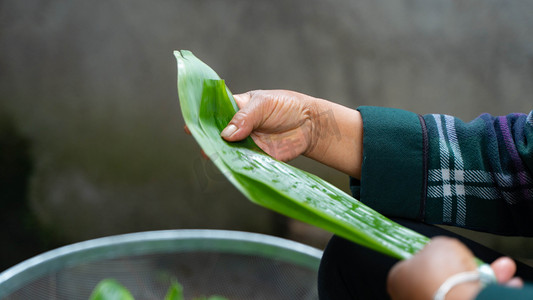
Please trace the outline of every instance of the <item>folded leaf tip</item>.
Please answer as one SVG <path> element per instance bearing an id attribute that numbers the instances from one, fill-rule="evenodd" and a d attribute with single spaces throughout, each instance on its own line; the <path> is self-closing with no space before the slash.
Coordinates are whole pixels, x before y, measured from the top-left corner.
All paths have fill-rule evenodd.
<path id="1" fill-rule="evenodd" d="M 173 52 L 175 57 L 178 59 L 187 59 L 189 57 L 195 57 L 192 53 L 191 51 L 187 50 L 174 50 Z"/>

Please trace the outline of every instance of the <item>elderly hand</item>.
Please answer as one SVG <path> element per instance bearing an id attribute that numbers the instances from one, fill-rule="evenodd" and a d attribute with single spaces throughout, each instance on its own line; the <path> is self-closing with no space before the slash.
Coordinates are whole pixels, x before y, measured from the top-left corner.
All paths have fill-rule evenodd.
<path id="1" fill-rule="evenodd" d="M 409 259 L 398 263 L 389 272 L 387 285 L 388 291 L 392 299 L 397 300 L 407 299 L 412 300 L 430 300 L 443 282 L 451 276 L 458 273 L 476 270 L 476 266 L 473 255 L 469 249 L 456 239 L 441 237 L 432 238 L 430 243 L 416 255 Z M 513 278 L 517 265 L 509 258 L 503 257 L 490 264 L 499 283 L 517 287 L 522 286 L 522 281 L 518 278 Z M 480 282 L 466 282 L 453 287 L 446 296 L 446 300 L 474 299 L 481 289 Z"/>
<path id="2" fill-rule="evenodd" d="M 259 147 L 276 159 L 286 161 L 293 159 L 301 154 L 305 154 L 311 151 L 317 143 L 318 138 L 316 132 L 316 117 L 319 109 L 315 98 L 294 92 L 276 90 L 272 91 L 252 91 L 244 94 L 234 95 L 237 105 L 241 108 L 235 115 L 226 128 L 222 131 L 221 136 L 229 141 L 239 141 L 250 135 Z"/>
<path id="3" fill-rule="evenodd" d="M 282 90 L 273 90 L 269 91 L 253 91 L 234 96 L 240 109 L 222 132 L 221 136 L 228 141 L 239 141 L 250 135 L 259 147 L 278 160 L 288 161 L 302 154 L 355 177 L 359 179 L 360 175 L 362 156 L 362 121 L 359 112 L 334 103 L 295 92 Z"/>

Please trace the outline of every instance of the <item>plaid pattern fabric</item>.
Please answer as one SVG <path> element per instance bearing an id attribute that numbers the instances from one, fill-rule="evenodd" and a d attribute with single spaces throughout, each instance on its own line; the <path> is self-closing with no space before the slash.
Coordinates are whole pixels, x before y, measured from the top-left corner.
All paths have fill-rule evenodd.
<path id="1" fill-rule="evenodd" d="M 438 147 L 440 160 L 440 165 L 438 170 L 428 170 L 428 198 L 442 198 L 443 202 L 443 223 L 452 223 L 452 210 L 453 200 L 455 197 L 456 213 L 456 222 L 460 225 L 464 225 L 466 212 L 465 199 L 464 172 L 464 165 L 461 150 L 458 143 L 453 117 L 445 115 L 432 115 L 436 123 L 439 143 Z M 441 175 L 435 177 L 435 173 Z M 434 186 L 429 184 L 437 184 Z"/>
<path id="2" fill-rule="evenodd" d="M 386 216 L 414 219 L 435 224 L 446 224 L 502 234 L 533 236 L 533 110 L 528 114 L 513 114 L 497 117 L 485 114 L 467 123 L 448 115 L 435 114 L 420 116 L 414 113 L 398 109 L 364 106 L 357 109 L 361 112 L 364 127 L 362 172 L 360 180 L 351 179 L 351 189 L 354 196 Z"/>
<path id="3" fill-rule="evenodd" d="M 468 124 L 452 116 L 435 114 L 424 116 L 428 133 L 429 145 L 427 189 L 426 220 L 433 223 L 441 223 L 502 233 L 514 233 L 518 231 L 529 235 L 533 234 L 533 181 L 532 173 L 533 158 L 533 111 L 528 114 L 513 114 L 496 118 L 485 113 Z"/>

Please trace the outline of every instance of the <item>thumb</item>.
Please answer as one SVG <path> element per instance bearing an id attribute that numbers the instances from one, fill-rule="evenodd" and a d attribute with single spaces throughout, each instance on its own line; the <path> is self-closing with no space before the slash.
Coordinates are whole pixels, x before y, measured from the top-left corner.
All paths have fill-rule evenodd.
<path id="1" fill-rule="evenodd" d="M 252 131 L 256 128 L 261 124 L 263 117 L 261 113 L 261 101 L 254 101 L 243 107 L 240 105 L 243 108 L 237 112 L 233 117 L 226 127 L 221 133 L 221 135 L 225 140 L 230 141 L 239 141 L 244 139 L 250 135 Z M 246 93 L 238 96 L 240 104 L 244 103 L 248 104 L 250 96 Z"/>
<path id="2" fill-rule="evenodd" d="M 516 265 L 514 261 L 510 258 L 508 257 L 500 257 L 491 264 L 491 268 L 492 268 L 496 276 L 497 280 L 500 284 L 505 283 L 511 279 L 512 279 L 516 271 Z"/>

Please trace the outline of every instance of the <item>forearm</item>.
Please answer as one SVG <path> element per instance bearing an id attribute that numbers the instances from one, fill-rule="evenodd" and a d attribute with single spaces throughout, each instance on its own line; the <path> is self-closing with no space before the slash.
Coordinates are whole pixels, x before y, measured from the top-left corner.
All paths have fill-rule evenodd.
<path id="1" fill-rule="evenodd" d="M 363 127 L 361 115 L 358 111 L 335 103 L 320 99 L 316 99 L 314 105 L 312 132 L 311 136 L 312 140 L 311 146 L 304 155 L 358 179 L 361 177 L 361 171 L 363 147 Z"/>

